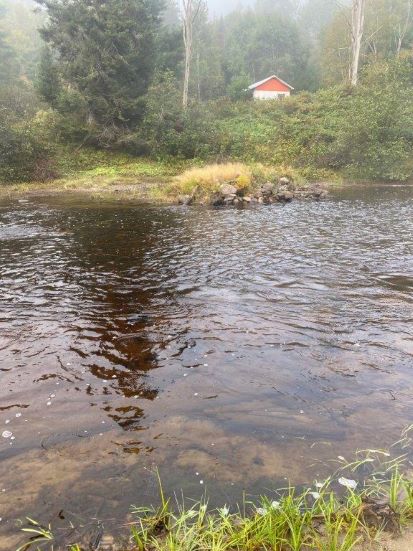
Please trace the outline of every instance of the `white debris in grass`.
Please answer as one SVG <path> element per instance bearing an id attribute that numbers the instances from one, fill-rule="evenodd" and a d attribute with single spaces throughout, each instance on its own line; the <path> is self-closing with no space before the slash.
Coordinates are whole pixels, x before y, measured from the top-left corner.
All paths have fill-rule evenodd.
<path id="1" fill-rule="evenodd" d="M 320 498 L 320 493 L 318 492 L 312 491 L 308 493 L 316 500 Z"/>
<path id="2" fill-rule="evenodd" d="M 53 403 L 50 401 L 49 401 L 45 404 L 48 406 L 49 406 Z"/>
<path id="3" fill-rule="evenodd" d="M 18 418 L 22 416 L 23 415 L 19 412 L 15 414 L 15 417 Z"/>
<path id="4" fill-rule="evenodd" d="M 256 509 L 257 514 L 262 515 L 262 516 L 266 514 L 267 513 L 267 509 L 259 507 L 257 508 Z"/>
<path id="5" fill-rule="evenodd" d="M 10 419 L 6 419 L 5 422 L 5 424 L 9 424 L 10 423 Z"/>
<path id="6" fill-rule="evenodd" d="M 7 431 L 3 431 L 2 436 L 4 438 L 8 438 L 12 437 L 12 433 L 13 432 L 5 430 Z"/>
<path id="7" fill-rule="evenodd" d="M 204 482 L 203 480 L 200 480 L 200 481 L 201 486 Z"/>
<path id="8" fill-rule="evenodd" d="M 353 490 L 356 488 L 358 483 L 354 480 L 345 478 L 346 477 L 342 477 L 338 479 L 339 484 Z"/>

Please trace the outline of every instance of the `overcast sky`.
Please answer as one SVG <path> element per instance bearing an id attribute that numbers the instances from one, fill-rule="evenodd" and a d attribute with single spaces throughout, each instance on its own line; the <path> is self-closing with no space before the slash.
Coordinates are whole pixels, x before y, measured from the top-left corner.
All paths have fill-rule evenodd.
<path id="1" fill-rule="evenodd" d="M 234 10 L 234 9 L 247 6 L 253 3 L 253 0 L 207 0 L 209 8 L 210 15 L 211 17 L 215 16 L 219 16 L 227 13 Z"/>

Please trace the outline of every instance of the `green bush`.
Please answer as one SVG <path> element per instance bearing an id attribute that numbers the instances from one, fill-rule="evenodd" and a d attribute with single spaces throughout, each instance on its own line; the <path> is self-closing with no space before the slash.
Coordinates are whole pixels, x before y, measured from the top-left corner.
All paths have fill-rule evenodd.
<path id="1" fill-rule="evenodd" d="M 40 107 L 36 101 L 31 90 L 19 87 L 0 90 L 0 183 L 7 183 L 19 181 L 44 180 L 55 176 L 53 165 L 53 148 L 52 144 L 56 141 L 55 128 L 56 117 L 52 111 L 34 110 Z"/>

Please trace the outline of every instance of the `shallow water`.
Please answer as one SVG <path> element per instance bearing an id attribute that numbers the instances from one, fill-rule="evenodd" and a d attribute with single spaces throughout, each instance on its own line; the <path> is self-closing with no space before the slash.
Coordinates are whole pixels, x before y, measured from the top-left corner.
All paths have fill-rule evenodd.
<path id="1" fill-rule="evenodd" d="M 0 549 L 10 550 L 17 541 L 15 520 L 29 514 L 42 521 L 65 524 L 70 519 L 80 531 L 93 530 L 99 517 L 110 530 L 126 520 L 130 503 L 145 504 L 158 500 L 154 467 L 160 470 L 165 490 L 198 497 L 206 490 L 213 504 L 234 503 L 246 489 L 252 496 L 281 486 L 287 478 L 296 484 L 306 483 L 331 471 L 329 460 L 339 455 L 349 457 L 356 448 L 389 446 L 413 417 L 413 187 L 392 186 L 347 188 L 333 193 L 326 201 L 293 203 L 240 210 L 215 210 L 96 202 L 76 196 L 1 200 L 0 208 Z M 11 431 L 14 439 L 1 437 L 3 431 Z M 62 541 L 74 536 L 62 531 Z"/>

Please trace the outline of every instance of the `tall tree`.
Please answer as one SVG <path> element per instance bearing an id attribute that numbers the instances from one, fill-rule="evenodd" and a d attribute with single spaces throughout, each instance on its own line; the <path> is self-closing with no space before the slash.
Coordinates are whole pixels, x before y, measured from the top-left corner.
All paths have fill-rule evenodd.
<path id="1" fill-rule="evenodd" d="M 63 80 L 67 85 L 68 90 L 75 90 L 81 97 L 87 108 L 87 118 L 109 132 L 111 128 L 129 128 L 140 120 L 143 110 L 143 98 L 147 91 L 153 73 L 156 56 L 155 46 L 157 33 L 161 24 L 161 0 L 70 0 L 36 0 L 48 10 L 48 22 L 41 32 L 45 41 L 56 53 Z"/>
<path id="2" fill-rule="evenodd" d="M 365 0 L 353 0 L 352 4 L 351 23 L 351 59 L 349 73 L 349 79 L 352 86 L 356 86 L 358 81 L 358 76 L 360 56 L 364 28 L 365 8 Z"/>

